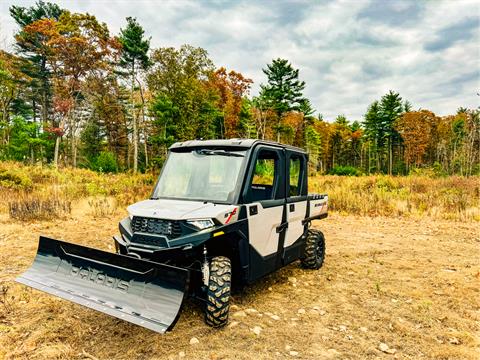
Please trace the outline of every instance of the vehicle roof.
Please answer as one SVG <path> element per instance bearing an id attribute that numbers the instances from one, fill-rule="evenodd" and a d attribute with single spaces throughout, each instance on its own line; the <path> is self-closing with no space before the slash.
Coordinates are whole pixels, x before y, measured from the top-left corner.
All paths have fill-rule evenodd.
<path id="1" fill-rule="evenodd" d="M 174 143 L 169 149 L 194 148 L 212 147 L 227 148 L 242 148 L 247 149 L 259 144 L 289 149 L 298 152 L 302 153 L 306 153 L 305 150 L 300 148 L 289 145 L 271 141 L 256 139 L 242 139 L 237 138 L 233 139 L 204 140 L 192 140 L 181 142 Z"/>

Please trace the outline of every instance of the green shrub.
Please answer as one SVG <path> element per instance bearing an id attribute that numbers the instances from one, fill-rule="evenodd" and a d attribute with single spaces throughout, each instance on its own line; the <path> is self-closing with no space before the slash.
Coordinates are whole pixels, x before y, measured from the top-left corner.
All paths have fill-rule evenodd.
<path id="1" fill-rule="evenodd" d="M 25 173 L 18 169 L 0 169 L 0 185 L 1 187 L 17 189 L 27 189 L 32 187 L 32 181 L 29 176 Z"/>
<path id="2" fill-rule="evenodd" d="M 394 177 L 387 176 L 378 176 L 376 182 L 376 187 L 377 189 L 381 189 L 387 191 L 392 191 L 397 189 L 401 186 L 400 185 L 397 180 L 396 182 Z"/>
<path id="3" fill-rule="evenodd" d="M 334 166 L 329 172 L 330 175 L 350 176 L 359 176 L 362 174 L 361 170 L 352 166 Z"/>
<path id="4" fill-rule="evenodd" d="M 91 169 L 99 172 L 106 173 L 114 173 L 118 172 L 118 165 L 115 157 L 113 153 L 112 152 L 104 151 L 99 154 L 92 163 L 91 165 Z"/>
<path id="5" fill-rule="evenodd" d="M 409 174 L 410 175 L 416 176 L 419 177 L 423 176 L 424 177 L 433 178 L 437 177 L 437 174 L 436 174 L 434 169 L 430 167 L 414 167 L 410 169 Z"/>

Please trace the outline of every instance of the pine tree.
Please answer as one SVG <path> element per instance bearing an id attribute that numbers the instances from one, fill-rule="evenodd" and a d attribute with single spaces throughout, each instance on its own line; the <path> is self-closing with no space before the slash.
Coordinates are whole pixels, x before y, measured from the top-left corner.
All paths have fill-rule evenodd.
<path id="1" fill-rule="evenodd" d="M 392 91 L 382 96 L 381 101 L 374 101 L 369 107 L 366 114 L 364 123 L 365 127 L 365 134 L 367 138 L 371 143 L 369 150 L 373 150 L 376 160 L 376 171 L 380 171 L 384 169 L 385 157 L 387 158 L 387 164 L 386 168 L 389 174 L 392 174 L 393 168 L 393 152 L 394 146 L 398 147 L 401 143 L 401 138 L 394 125 L 396 120 L 407 110 L 411 110 L 411 104 L 407 101 L 402 104 L 402 99 L 399 94 Z M 369 157 L 369 172 L 370 170 L 370 155 Z"/>
<path id="2" fill-rule="evenodd" d="M 392 175 L 393 163 L 393 147 L 401 142 L 401 138 L 394 126 L 395 121 L 404 113 L 404 106 L 402 102 L 402 99 L 399 94 L 391 91 L 382 97 L 379 107 L 382 131 L 386 140 L 388 149 L 388 174 Z"/>
<path id="3" fill-rule="evenodd" d="M 272 109 L 276 112 L 277 118 L 276 132 L 277 134 L 277 141 L 280 141 L 280 134 L 282 130 L 281 124 L 284 114 L 290 111 L 301 111 L 306 105 L 306 100 L 303 95 L 303 91 L 305 87 L 305 82 L 299 80 L 299 70 L 292 67 L 288 60 L 278 58 L 267 65 L 267 69 L 262 69 L 267 78 L 267 85 L 261 85 L 260 97 L 264 98 Z"/>
<path id="4" fill-rule="evenodd" d="M 51 71 L 48 66 L 47 57 L 41 37 L 28 35 L 24 31 L 25 27 L 41 19 L 53 19 L 58 20 L 64 11 L 56 4 L 40 1 L 33 6 L 29 7 L 16 6 L 14 5 L 10 7 L 10 14 L 15 21 L 20 27 L 20 31 L 15 35 L 16 43 L 16 51 L 26 61 L 22 70 L 31 78 L 30 82 L 34 115 L 35 120 L 36 104 L 40 104 L 42 122 L 47 125 L 51 98 L 51 86 L 50 81 L 51 75 Z"/>
<path id="5" fill-rule="evenodd" d="M 376 171 L 381 171 L 381 162 L 379 153 L 383 146 L 384 134 L 381 125 L 379 102 L 375 101 L 368 107 L 364 122 L 365 132 L 366 137 L 369 142 L 368 153 L 368 172 L 370 173 L 372 169 L 371 160 L 371 152 L 373 151 L 375 157 L 376 163 Z"/>
<path id="6" fill-rule="evenodd" d="M 137 76 L 138 71 L 147 68 L 149 64 L 148 53 L 150 45 L 150 39 L 144 39 L 144 30 L 135 18 L 129 17 L 128 16 L 126 28 L 120 30 L 119 40 L 123 47 L 120 65 L 126 69 L 127 69 L 131 82 L 131 112 L 133 132 L 133 171 L 137 173 L 138 163 L 138 120 L 135 114 L 134 98 L 135 82 L 138 81 Z"/>

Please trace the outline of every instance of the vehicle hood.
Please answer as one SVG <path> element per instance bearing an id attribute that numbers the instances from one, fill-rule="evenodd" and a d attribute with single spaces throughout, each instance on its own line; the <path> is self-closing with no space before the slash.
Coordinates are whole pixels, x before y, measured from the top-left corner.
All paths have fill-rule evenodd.
<path id="1" fill-rule="evenodd" d="M 225 219 L 228 218 L 229 213 L 239 206 L 234 205 L 216 204 L 208 202 L 198 201 L 171 200 L 169 199 L 158 199 L 156 200 L 146 200 L 130 205 L 127 209 L 130 216 L 136 216 L 174 220 L 182 220 L 204 218 L 217 218 L 221 223 L 225 223 Z M 238 216 L 238 209 L 234 214 Z"/>

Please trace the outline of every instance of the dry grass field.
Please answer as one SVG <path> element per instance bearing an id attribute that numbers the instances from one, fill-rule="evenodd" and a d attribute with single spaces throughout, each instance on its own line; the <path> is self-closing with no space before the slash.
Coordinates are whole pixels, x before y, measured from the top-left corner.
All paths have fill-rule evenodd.
<path id="1" fill-rule="evenodd" d="M 335 215 L 314 225 L 325 231 L 328 251 L 324 267 L 318 271 L 306 271 L 293 264 L 235 296 L 230 326 L 221 330 L 208 329 L 203 323 L 199 305 L 188 300 L 174 331 L 163 336 L 14 283 L 13 279 L 30 265 L 36 250 L 38 233 L 112 251 L 110 236 L 116 229 L 117 216 L 98 219 L 74 211 L 70 219 L 26 224 L 12 221 L 5 216 L 1 217 L 0 254 L 0 283 L 4 293 L 0 311 L 0 358 L 15 359 L 151 359 L 179 359 L 185 354 L 185 359 L 266 359 L 297 358 L 301 359 L 346 358 L 477 359 L 479 354 L 480 306 L 479 285 L 480 281 L 478 224 L 425 219 L 421 220 L 343 216 Z M 379 351 L 379 343 L 385 343 L 392 354 Z M 195 336 L 200 342 L 193 346 L 188 342 Z M 252 330 L 257 326 L 261 328 L 260 335 L 255 335 Z"/>
<path id="2" fill-rule="evenodd" d="M 445 179 L 372 177 L 358 178 L 329 177 L 314 179 L 311 183 L 314 191 L 325 189 L 332 195 L 334 212 L 325 220 L 315 222 L 314 226 L 323 230 L 327 240 L 327 254 L 324 267 L 318 271 L 303 270 L 295 263 L 234 295 L 230 326 L 215 331 L 204 325 L 199 304 L 189 300 L 185 303 L 180 319 L 172 332 L 162 335 L 14 283 L 14 278 L 29 267 L 35 255 L 39 234 L 103 249 L 113 251 L 111 236 L 116 233 L 118 220 L 124 216 L 124 204 L 146 196 L 152 183 L 151 176 L 104 176 L 81 170 L 59 174 L 55 171 L 17 167 L 13 170 L 26 184 L 22 185 L 17 178 L 7 183 L 0 167 L 1 198 L 0 227 L 0 359 L 334 359 L 478 359 L 480 355 L 480 240 L 478 216 L 478 179 L 450 178 Z M 35 203 L 45 220 L 12 219 L 8 210 L 14 202 L 19 206 L 20 215 L 27 213 Z M 56 194 L 57 200 L 70 202 L 70 209 L 50 204 L 59 215 L 49 216 L 53 208 L 38 206 L 50 198 L 44 194 Z M 189 344 L 193 337 L 198 339 L 198 344 Z"/>

